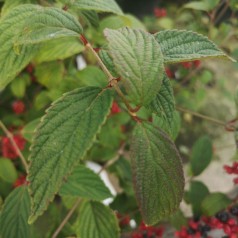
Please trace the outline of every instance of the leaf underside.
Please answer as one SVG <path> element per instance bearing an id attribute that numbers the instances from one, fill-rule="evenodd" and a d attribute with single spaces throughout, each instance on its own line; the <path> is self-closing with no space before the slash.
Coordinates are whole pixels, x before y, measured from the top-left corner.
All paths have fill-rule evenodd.
<path id="1" fill-rule="evenodd" d="M 105 90 L 95 87 L 85 87 L 73 91 L 66 94 L 52 105 L 48 110 L 37 130 L 34 138 L 30 156 L 31 164 L 28 177 L 30 193 L 32 197 L 32 212 L 29 221 L 31 223 L 35 221 L 37 217 L 43 213 L 58 191 L 64 179 L 71 173 L 74 168 L 84 156 L 87 151 L 92 145 L 96 135 L 105 121 L 111 107 L 112 99 L 110 90 Z"/>
<path id="2" fill-rule="evenodd" d="M 148 225 L 153 225 L 160 221 L 163 218 L 169 215 L 177 210 L 182 199 L 184 186 L 184 179 L 182 166 L 180 157 L 176 148 L 172 141 L 169 139 L 163 131 L 149 123 L 141 123 L 136 126 L 133 135 L 131 149 L 131 157 L 134 181 L 134 186 L 136 193 L 136 197 L 139 204 L 144 222 Z"/>

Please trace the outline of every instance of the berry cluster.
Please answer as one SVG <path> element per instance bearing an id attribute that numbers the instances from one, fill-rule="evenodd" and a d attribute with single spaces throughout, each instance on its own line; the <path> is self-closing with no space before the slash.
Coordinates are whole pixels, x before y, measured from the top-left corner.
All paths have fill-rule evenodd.
<path id="1" fill-rule="evenodd" d="M 157 18 L 161 18 L 166 16 L 167 14 L 167 12 L 165 8 L 160 8 L 156 7 L 155 9 L 154 7 L 154 16 Z"/>
<path id="2" fill-rule="evenodd" d="M 213 237 L 209 236 L 209 232 L 213 230 L 223 230 L 223 232 L 227 235 L 222 237 L 223 238 L 237 238 L 238 236 L 238 220 L 237 222 L 238 214 L 238 207 L 237 205 L 227 209 L 227 211 L 223 211 L 218 213 L 213 217 L 203 217 L 200 219 L 194 219 L 189 221 L 188 223 L 188 227 L 182 227 L 180 231 L 175 231 L 175 236 L 179 238 L 211 238 Z"/>
<path id="3" fill-rule="evenodd" d="M 200 66 L 201 62 L 202 61 L 196 60 L 195 61 L 189 62 L 182 62 L 181 65 L 186 69 L 194 68 L 198 68 Z"/>
<path id="4" fill-rule="evenodd" d="M 162 237 L 164 232 L 164 228 L 163 227 L 159 227 L 147 226 L 142 222 L 140 225 L 138 230 L 132 234 L 132 238 L 158 238 Z"/>
<path id="5" fill-rule="evenodd" d="M 18 158 L 18 154 L 16 150 L 12 144 L 10 139 L 7 137 L 3 136 L 1 142 L 1 146 L 2 156 L 6 158 L 13 159 L 14 159 Z M 24 150 L 25 144 L 26 144 L 26 140 L 19 134 L 17 134 L 13 136 L 13 139 L 20 150 Z"/>
<path id="6" fill-rule="evenodd" d="M 232 166 L 224 165 L 223 167 L 227 174 L 233 174 L 238 175 L 238 162 L 233 162 Z M 234 184 L 238 184 L 238 177 L 237 177 L 233 179 Z"/>

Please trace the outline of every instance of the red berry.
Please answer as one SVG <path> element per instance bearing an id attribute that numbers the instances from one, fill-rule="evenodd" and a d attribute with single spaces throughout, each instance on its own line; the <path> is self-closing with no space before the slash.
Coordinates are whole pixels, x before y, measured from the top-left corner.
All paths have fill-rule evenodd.
<path id="1" fill-rule="evenodd" d="M 195 60 L 194 62 L 193 60 L 194 67 L 197 68 L 201 65 L 201 61 L 199 60 Z"/>
<path id="2" fill-rule="evenodd" d="M 166 73 L 169 78 L 174 78 L 174 74 L 169 68 L 165 68 Z"/>
<path id="3" fill-rule="evenodd" d="M 192 66 L 192 62 L 183 62 L 181 63 L 184 68 L 187 69 L 191 68 Z"/>
<path id="4" fill-rule="evenodd" d="M 120 112 L 121 112 L 121 110 L 116 102 L 114 101 L 112 106 L 111 109 L 111 114 L 116 114 Z"/>
<path id="5" fill-rule="evenodd" d="M 13 185 L 14 188 L 18 187 L 22 185 L 27 184 L 26 177 L 25 175 L 20 175 L 22 176 L 19 176 Z"/>
<path id="6" fill-rule="evenodd" d="M 238 184 L 238 177 L 237 177 L 233 179 L 234 184 Z"/>
<path id="7" fill-rule="evenodd" d="M 10 159 L 14 159 L 18 157 L 17 151 L 16 151 L 9 138 L 7 137 L 2 137 L 1 147 L 2 151 L 2 156 Z M 13 138 L 19 149 L 22 150 L 24 149 L 26 141 L 25 140 L 21 135 L 14 135 Z"/>
<path id="8" fill-rule="evenodd" d="M 156 7 L 158 8 L 154 8 L 154 13 L 155 17 L 160 18 L 165 17 L 167 14 L 167 12 L 165 8 L 160 8 Z"/>
<path id="9" fill-rule="evenodd" d="M 33 64 L 29 64 L 26 68 L 26 71 L 30 74 L 32 74 L 34 70 L 34 68 Z"/>
<path id="10" fill-rule="evenodd" d="M 12 105 L 12 108 L 15 114 L 22 114 L 25 110 L 25 105 L 23 101 L 19 100 L 15 101 L 14 101 Z"/>
<path id="11" fill-rule="evenodd" d="M 227 165 L 224 165 L 223 168 L 226 172 L 226 173 L 231 174 L 233 173 L 233 168 Z"/>

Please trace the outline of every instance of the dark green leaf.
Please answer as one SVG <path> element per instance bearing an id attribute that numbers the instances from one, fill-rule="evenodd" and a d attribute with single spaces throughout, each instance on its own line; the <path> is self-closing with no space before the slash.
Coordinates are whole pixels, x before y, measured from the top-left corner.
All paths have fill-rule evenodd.
<path id="1" fill-rule="evenodd" d="M 202 173 L 207 167 L 210 163 L 212 158 L 213 151 L 212 150 L 212 143 L 211 139 L 207 136 L 203 136 L 197 140 L 192 149 L 191 162 L 191 167 L 193 175 L 196 176 Z"/>
<path id="2" fill-rule="evenodd" d="M 176 211 L 178 208 L 183 196 L 184 182 L 183 170 L 180 157 L 174 144 L 163 131 L 148 123 L 139 123 L 134 130 L 131 147 L 131 157 L 136 195 L 142 214 L 143 219 L 146 224 L 151 225 L 155 224 L 162 219 Z"/>
<path id="3" fill-rule="evenodd" d="M 112 99 L 110 90 L 106 90 L 95 87 L 85 87 L 73 91 L 66 94 L 52 105 L 47 112 L 37 130 L 34 139 L 30 157 L 31 163 L 28 177 L 30 192 L 32 199 L 32 213 L 29 221 L 32 222 L 47 209 L 48 204 L 53 200 L 55 193 L 57 193 L 64 179 L 71 173 L 73 169 L 85 155 L 85 154 L 92 145 L 96 135 L 105 121 L 111 107 Z"/>

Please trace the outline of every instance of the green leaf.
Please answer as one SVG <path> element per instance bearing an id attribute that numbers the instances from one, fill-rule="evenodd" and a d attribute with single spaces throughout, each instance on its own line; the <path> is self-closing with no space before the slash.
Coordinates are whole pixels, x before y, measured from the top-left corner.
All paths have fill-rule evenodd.
<path id="1" fill-rule="evenodd" d="M 159 45 L 151 34 L 148 33 L 141 30 L 135 30 L 127 28 L 122 28 L 118 30 L 105 29 L 104 33 L 109 43 L 108 46 L 108 52 L 112 58 L 117 72 L 121 77 L 121 84 L 125 87 L 129 97 L 135 105 L 145 105 L 149 104 L 159 91 L 162 83 L 164 70 L 163 61 L 163 57 Z"/>
<path id="2" fill-rule="evenodd" d="M 110 12 L 121 15 L 123 14 L 120 8 L 116 2 L 117 1 L 111 0 L 73 0 L 75 1 L 67 0 L 61 0 L 59 1 L 65 4 L 69 7 L 78 8 L 81 10 L 93 10 L 101 12 Z"/>
<path id="3" fill-rule="evenodd" d="M 53 62 L 49 62 L 38 65 L 35 68 L 35 75 L 38 82 L 42 85 L 50 89 L 50 88 L 54 88 L 58 85 L 59 85 L 63 78 L 63 77 L 65 70 L 64 65 L 62 61 L 51 61 Z"/>
<path id="4" fill-rule="evenodd" d="M 148 225 L 154 225 L 162 219 L 176 211 L 178 208 L 183 196 L 184 182 L 184 176 L 180 156 L 174 144 L 163 131 L 148 123 L 139 123 L 134 130 L 131 147 L 131 157 L 134 180 L 134 187 L 136 192 L 136 196 L 138 201 L 144 222 Z"/>
<path id="5" fill-rule="evenodd" d="M 99 176 L 96 174 L 91 170 L 82 165 L 78 165 L 73 171 L 73 172 L 68 178 L 66 183 L 64 183 L 60 190 L 60 195 L 67 195 L 85 198 L 101 201 L 112 196 L 109 190 L 105 185 Z"/>
<path id="6" fill-rule="evenodd" d="M 106 66 L 109 71 L 111 72 L 114 77 L 117 77 L 118 75 L 118 73 L 116 73 L 115 66 L 112 59 L 108 53 L 107 51 L 102 49 L 102 50 L 99 51 L 99 55 L 101 59 Z"/>
<path id="7" fill-rule="evenodd" d="M 1 178 L 5 181 L 10 183 L 14 183 L 17 178 L 17 172 L 15 167 L 12 161 L 6 158 L 0 158 L 0 178 Z"/>
<path id="8" fill-rule="evenodd" d="M 217 192 L 218 193 L 212 193 L 207 196 L 206 197 L 203 201 L 202 204 L 202 210 L 204 214 L 204 215 L 211 216 L 215 215 L 218 212 L 226 208 L 232 202 L 225 194 Z"/>
<path id="9" fill-rule="evenodd" d="M 26 124 L 21 131 L 22 136 L 27 140 L 30 142 L 32 142 L 33 136 L 35 131 L 37 127 L 40 122 L 40 118 L 38 118 Z"/>
<path id="10" fill-rule="evenodd" d="M 202 173 L 207 167 L 210 163 L 212 158 L 213 151 L 212 150 L 212 143 L 211 139 L 207 136 L 203 136 L 197 140 L 192 149 L 191 162 L 191 167 L 193 175 L 196 176 Z"/>
<path id="11" fill-rule="evenodd" d="M 15 79 L 15 80 L 11 82 L 10 87 L 13 94 L 15 96 L 19 98 L 23 98 L 25 95 L 26 88 L 30 83 L 30 76 L 27 74 L 23 74 L 19 76 Z"/>
<path id="12" fill-rule="evenodd" d="M 236 113 L 238 116 L 238 87 L 235 92 L 234 101 L 235 99 L 236 109 Z"/>
<path id="13" fill-rule="evenodd" d="M 22 33 L 16 41 L 16 44 L 34 44 L 54 39 L 62 38 L 67 37 L 73 37 L 71 36 L 77 37 L 83 32 L 82 27 L 78 21 L 74 16 L 67 12 L 58 8 L 50 7 L 42 7 L 38 6 L 37 12 L 36 12 L 27 20 L 25 22 Z M 28 5 L 23 5 L 26 6 Z"/>
<path id="14" fill-rule="evenodd" d="M 158 117 L 157 115 L 153 115 L 153 124 L 165 131 L 174 141 L 176 139 L 179 133 L 181 126 L 181 121 L 180 114 L 176 111 L 174 111 L 172 118 L 173 119 L 168 120 L 164 117 Z"/>
<path id="15" fill-rule="evenodd" d="M 97 27 L 99 26 L 99 22 L 100 22 L 97 12 L 90 10 L 83 10 L 79 12 L 79 14 L 84 20 L 88 25 L 93 25 L 91 26 Z"/>
<path id="16" fill-rule="evenodd" d="M 199 216 L 202 215 L 201 206 L 202 203 L 206 196 L 209 195 L 209 191 L 207 187 L 201 182 L 197 181 L 192 181 L 190 185 L 189 195 L 189 199 L 192 206 L 193 213 L 195 216 Z"/>
<path id="17" fill-rule="evenodd" d="M 27 222 L 28 217 L 30 213 L 30 198 L 26 186 L 20 186 L 12 191 L 6 199 L 2 210 L 0 216 L 0 237 L 5 238 L 30 238 L 30 228 Z"/>
<path id="18" fill-rule="evenodd" d="M 223 52 L 212 42 L 205 36 L 191 31 L 179 30 L 167 30 L 165 31 L 161 31 L 155 34 L 155 39 L 159 42 L 164 58 L 165 63 L 174 63 L 186 61 L 190 61 L 207 58 L 220 57 L 224 57 L 234 61 L 233 59 L 228 56 Z"/>
<path id="19" fill-rule="evenodd" d="M 74 226 L 76 230 L 76 235 L 80 237 L 89 238 L 104 238 L 108 237 L 113 238 L 118 238 L 119 236 L 119 229 L 117 220 L 111 209 L 102 204 L 98 202 L 94 201 L 85 201 L 81 204 L 79 212 L 80 216 L 77 220 Z"/>
<path id="20" fill-rule="evenodd" d="M 177 212 L 172 215 L 169 219 L 169 223 L 178 230 L 180 230 L 182 227 L 187 226 L 187 218 L 186 218 L 181 210 L 178 210 Z"/>
<path id="21" fill-rule="evenodd" d="M 32 14 L 38 9 L 39 6 L 26 4 L 27 5 L 21 5 L 15 8 L 8 14 L 0 20 L 0 52 L 1 50 L 0 59 L 0 90 L 2 90 L 25 66 L 29 63 L 36 53 L 38 47 L 33 45 L 24 45 L 17 49 L 14 44 L 17 36 L 22 32 L 23 26 L 26 20 L 31 18 Z"/>
<path id="22" fill-rule="evenodd" d="M 72 171 L 73 169 L 85 155 L 85 154 L 92 145 L 96 135 L 105 121 L 110 109 L 112 102 L 111 91 L 95 87 L 85 87 L 69 92 L 55 102 L 48 110 L 37 130 L 33 143 L 30 156 L 31 164 L 28 177 L 30 192 L 32 199 L 32 212 L 29 221 L 31 223 L 46 210 L 49 203 L 53 200 L 54 196 L 58 191 L 63 182 Z"/>
<path id="23" fill-rule="evenodd" d="M 67 37 L 67 39 L 63 38 L 55 39 L 50 41 L 44 42 L 40 45 L 39 50 L 34 60 L 38 63 L 51 61 L 56 60 L 62 60 L 79 53 L 83 51 L 84 50 L 84 46 L 80 44 L 78 39 L 74 37 Z"/>
<path id="24" fill-rule="evenodd" d="M 157 114 L 157 116 L 162 117 L 167 121 L 170 123 L 174 120 L 173 119 L 175 108 L 175 103 L 174 99 L 173 90 L 170 81 L 166 75 L 164 75 L 164 77 L 162 85 L 159 91 L 156 96 L 148 106 L 149 109 L 152 110 L 153 113 Z"/>

